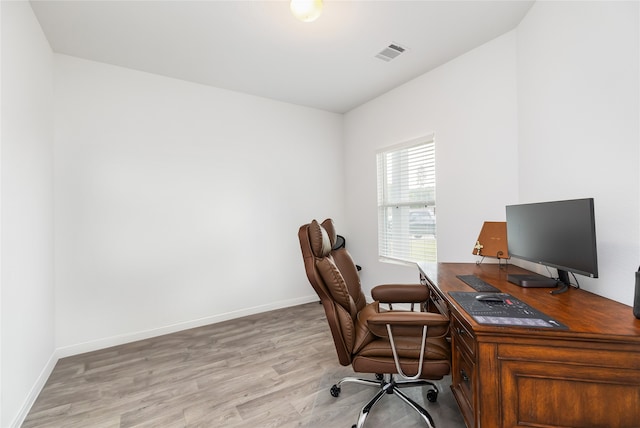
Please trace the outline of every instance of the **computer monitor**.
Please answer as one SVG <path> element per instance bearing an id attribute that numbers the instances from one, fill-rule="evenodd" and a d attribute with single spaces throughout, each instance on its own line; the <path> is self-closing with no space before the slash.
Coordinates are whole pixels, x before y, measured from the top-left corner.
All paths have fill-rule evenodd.
<path id="1" fill-rule="evenodd" d="M 508 249 L 510 256 L 551 267 L 557 268 L 561 290 L 565 290 L 570 283 L 568 272 L 594 278 L 598 276 L 595 223 L 593 198 L 582 199 L 513 205 L 506 206 L 507 233 Z"/>

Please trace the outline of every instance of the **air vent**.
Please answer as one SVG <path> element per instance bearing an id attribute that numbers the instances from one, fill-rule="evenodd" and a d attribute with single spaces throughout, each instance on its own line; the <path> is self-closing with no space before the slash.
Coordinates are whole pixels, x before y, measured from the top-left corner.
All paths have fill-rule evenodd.
<path id="1" fill-rule="evenodd" d="M 375 57 L 388 62 L 397 57 L 401 54 L 406 51 L 406 48 L 394 43 L 390 44 L 376 55 Z"/>

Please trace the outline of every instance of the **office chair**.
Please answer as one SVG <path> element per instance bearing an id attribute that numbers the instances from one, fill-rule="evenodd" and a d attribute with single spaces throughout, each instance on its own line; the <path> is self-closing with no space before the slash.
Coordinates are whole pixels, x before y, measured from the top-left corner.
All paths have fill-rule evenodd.
<path id="1" fill-rule="evenodd" d="M 388 303 L 422 303 L 429 298 L 428 288 L 421 285 L 393 284 L 376 286 L 371 292 L 376 301 L 367 303 L 361 288 L 357 270 L 346 248 L 332 249 L 336 236 L 332 219 L 327 219 L 321 225 L 315 220 L 300 227 L 298 234 L 307 276 L 323 305 L 340 364 L 344 366 L 351 365 L 354 372 L 376 374 L 376 380 L 346 377 L 333 386 L 330 392 L 335 397 L 339 396 L 342 384 L 349 382 L 379 388 L 377 394 L 362 408 L 355 428 L 362 428 L 373 406 L 386 394 L 396 395 L 417 412 L 430 428 L 436 428 L 433 419 L 425 409 L 402 392 L 401 388 L 420 386 L 429 386 L 426 396 L 428 401 L 435 402 L 438 394 L 437 386 L 426 379 L 438 380 L 449 374 L 451 357 L 450 346 L 446 339 L 449 322 L 445 316 L 429 312 L 396 311 L 380 309 L 380 301 Z M 405 380 L 396 380 L 395 375 L 399 375 Z"/>

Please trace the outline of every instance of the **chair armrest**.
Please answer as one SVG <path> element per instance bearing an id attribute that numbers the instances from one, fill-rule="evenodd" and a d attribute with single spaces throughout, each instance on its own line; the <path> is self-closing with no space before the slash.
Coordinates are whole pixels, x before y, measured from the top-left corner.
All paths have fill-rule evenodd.
<path id="1" fill-rule="evenodd" d="M 391 326 L 394 336 L 406 336 L 421 337 L 423 326 L 428 326 L 427 337 L 443 337 L 448 333 L 449 327 L 449 319 L 441 314 L 426 312 L 390 311 L 388 312 L 382 312 L 373 314 L 367 318 L 367 325 L 370 331 L 375 335 L 379 337 L 388 337 L 387 325 Z"/>
<path id="2" fill-rule="evenodd" d="M 385 284 L 374 287 L 371 292 L 373 299 L 382 303 L 419 303 L 427 301 L 429 297 L 429 288 L 420 284 Z"/>

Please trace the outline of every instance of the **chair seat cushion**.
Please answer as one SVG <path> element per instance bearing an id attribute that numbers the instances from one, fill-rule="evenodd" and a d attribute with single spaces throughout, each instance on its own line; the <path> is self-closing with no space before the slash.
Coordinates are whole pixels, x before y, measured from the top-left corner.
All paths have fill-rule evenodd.
<path id="1" fill-rule="evenodd" d="M 394 374 L 398 373 L 393 358 L 383 357 L 366 357 L 358 354 L 352 361 L 352 367 L 355 372 L 362 373 Z M 425 379 L 436 380 L 441 379 L 450 373 L 451 366 L 449 360 L 425 360 L 423 363 L 421 378 Z M 418 362 L 415 360 L 403 360 L 401 357 L 400 361 L 403 372 L 408 376 L 414 376 L 418 371 Z"/>
<path id="2" fill-rule="evenodd" d="M 397 370 L 389 341 L 385 339 L 376 339 L 363 347 L 359 354 L 354 356 L 352 363 L 353 371 L 364 373 L 396 374 Z M 424 358 L 421 378 L 436 380 L 449 374 L 451 366 L 451 359 L 450 346 L 445 338 L 427 338 L 427 349 Z M 409 376 L 413 375 L 418 372 L 418 361 L 420 352 L 421 338 L 413 338 L 399 337 L 394 340 L 403 372 Z"/>
<path id="3" fill-rule="evenodd" d="M 451 359 L 450 346 L 445 338 L 428 338 L 424 358 L 426 360 L 445 360 L 449 361 Z M 418 359 L 420 356 L 421 338 L 417 337 L 395 337 L 394 341 L 399 358 Z M 363 346 L 358 355 L 365 357 L 378 357 L 393 358 L 393 354 L 389 340 L 381 338 L 378 338 Z"/>

